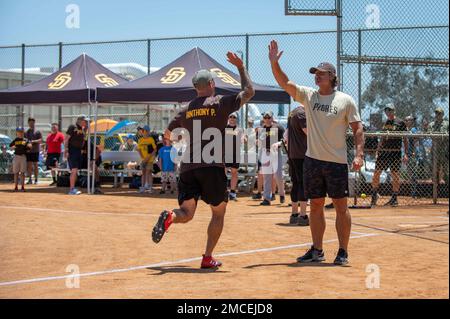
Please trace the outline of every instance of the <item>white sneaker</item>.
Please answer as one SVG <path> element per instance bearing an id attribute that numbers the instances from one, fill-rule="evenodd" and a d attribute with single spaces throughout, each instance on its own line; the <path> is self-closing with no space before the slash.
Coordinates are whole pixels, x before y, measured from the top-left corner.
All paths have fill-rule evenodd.
<path id="1" fill-rule="evenodd" d="M 69 195 L 80 195 L 81 193 L 81 191 L 80 191 L 75 188 L 71 190 L 70 190 L 68 194 Z"/>
<path id="2" fill-rule="evenodd" d="M 145 187 L 140 187 L 138 193 L 142 194 L 145 193 L 146 190 Z"/>

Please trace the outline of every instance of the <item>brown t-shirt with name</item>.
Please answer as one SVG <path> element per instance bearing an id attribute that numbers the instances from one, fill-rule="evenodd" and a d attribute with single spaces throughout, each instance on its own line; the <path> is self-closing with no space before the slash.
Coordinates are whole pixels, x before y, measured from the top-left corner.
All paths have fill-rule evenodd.
<path id="1" fill-rule="evenodd" d="M 298 107 L 292 111 L 289 115 L 288 120 L 288 143 L 289 159 L 305 159 L 307 148 L 307 136 L 303 130 L 307 128 L 307 124 L 305 111 L 303 107 Z"/>
<path id="2" fill-rule="evenodd" d="M 224 158 L 223 149 L 225 130 L 228 122 L 228 118 L 230 114 L 240 109 L 241 105 L 241 100 L 239 95 L 229 95 L 225 96 L 219 95 L 209 97 L 199 97 L 191 101 L 187 107 L 180 111 L 178 115 L 171 121 L 168 127 L 169 132 L 178 129 L 185 129 L 189 134 L 189 143 L 186 152 L 184 152 L 181 164 L 181 173 L 200 168 L 209 167 L 224 167 Z M 219 149 L 209 144 L 218 137 L 221 142 L 217 141 L 220 148 L 220 154 L 215 152 Z M 206 153 L 209 158 L 204 158 Z"/>

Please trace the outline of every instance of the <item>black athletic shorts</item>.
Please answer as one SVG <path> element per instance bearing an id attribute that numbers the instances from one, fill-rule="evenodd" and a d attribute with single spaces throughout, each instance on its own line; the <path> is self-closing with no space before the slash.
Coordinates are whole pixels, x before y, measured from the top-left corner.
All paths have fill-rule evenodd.
<path id="1" fill-rule="evenodd" d="M 395 172 L 399 172 L 401 168 L 402 162 L 402 155 L 401 151 L 385 152 L 381 151 L 376 161 L 376 170 L 383 171 L 390 169 L 391 171 Z"/>
<path id="2" fill-rule="evenodd" d="M 205 167 L 188 171 L 181 174 L 178 183 L 178 201 L 180 206 L 185 201 L 193 199 L 197 201 L 201 198 L 206 204 L 213 206 L 217 206 L 224 202 L 228 202 L 227 179 L 223 168 L 219 167 Z"/>
<path id="3" fill-rule="evenodd" d="M 48 170 L 53 167 L 56 167 L 59 162 L 61 154 L 59 153 L 48 153 L 47 156 L 45 164 L 46 165 Z"/>
<path id="4" fill-rule="evenodd" d="M 34 163 L 39 162 L 39 153 L 26 153 L 26 156 L 27 162 L 32 162 Z"/>
<path id="5" fill-rule="evenodd" d="M 294 203 L 302 202 L 306 202 L 307 200 L 305 193 L 303 177 L 303 169 L 304 159 L 290 159 L 289 162 L 289 172 L 291 179 L 292 184 L 291 197 L 291 201 Z"/>
<path id="6" fill-rule="evenodd" d="M 324 198 L 328 195 L 331 199 L 342 199 L 348 197 L 349 194 L 348 189 L 348 165 L 331 162 L 322 161 L 306 157 L 303 167 L 305 194 L 306 198 L 311 199 L 315 199 Z"/>
<path id="7" fill-rule="evenodd" d="M 69 148 L 68 156 L 68 160 L 69 168 L 72 169 L 81 169 L 83 162 L 82 164 L 83 158 L 82 151 L 81 149 L 73 148 Z"/>

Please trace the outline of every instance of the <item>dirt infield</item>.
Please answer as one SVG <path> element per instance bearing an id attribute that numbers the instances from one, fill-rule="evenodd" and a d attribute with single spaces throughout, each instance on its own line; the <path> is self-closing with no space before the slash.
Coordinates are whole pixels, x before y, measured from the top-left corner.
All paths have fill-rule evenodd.
<path id="1" fill-rule="evenodd" d="M 324 248 L 327 259 L 326 263 L 303 266 L 295 263 L 296 258 L 307 250 L 311 242 L 309 228 L 290 227 L 286 224 L 291 211 L 288 205 L 264 207 L 246 197 L 229 204 L 224 231 L 215 253 L 225 265 L 217 272 L 199 270 L 200 257 L 204 248 L 210 213 L 207 205 L 201 204 L 194 220 L 189 225 L 174 225 L 158 246 L 151 241 L 151 229 L 163 208 L 174 208 L 177 202 L 174 196 L 141 195 L 125 190 L 119 192 L 106 189 L 105 195 L 71 197 L 56 189 L 34 185 L 26 194 L 10 192 L 11 185 L 1 184 L 0 191 L 0 298 L 430 298 L 449 298 L 449 256 L 448 205 L 391 209 L 352 210 L 353 230 L 350 248 L 350 265 L 346 267 L 335 267 L 331 264 L 338 249 L 333 210 L 327 213 L 327 228 Z M 71 288 L 78 280 L 70 277 L 71 273 L 78 266 L 80 274 L 79 288 Z M 379 289 L 366 283 L 373 283 L 374 270 L 379 270 Z"/>

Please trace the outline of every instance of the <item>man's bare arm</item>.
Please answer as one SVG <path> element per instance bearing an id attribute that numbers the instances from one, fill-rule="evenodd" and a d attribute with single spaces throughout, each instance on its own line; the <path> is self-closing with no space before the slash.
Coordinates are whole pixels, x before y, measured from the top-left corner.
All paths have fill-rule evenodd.
<path id="1" fill-rule="evenodd" d="M 364 164 L 364 147 L 365 143 L 364 136 L 364 131 L 363 126 L 361 122 L 356 122 L 354 123 L 350 123 L 350 125 L 352 129 L 355 141 L 356 154 L 353 163 L 353 170 L 358 171 L 359 171 Z"/>
<path id="2" fill-rule="evenodd" d="M 269 46 L 269 57 L 271 64 L 273 74 L 279 86 L 288 93 L 291 97 L 295 99 L 297 90 L 296 84 L 290 81 L 288 77 L 281 68 L 279 61 L 284 51 L 279 52 L 277 41 L 272 40 Z"/>
<path id="3" fill-rule="evenodd" d="M 250 77 L 247 71 L 241 58 L 239 58 L 236 54 L 232 52 L 228 52 L 227 55 L 228 61 L 235 66 L 236 66 L 239 72 L 241 80 L 241 86 L 242 90 L 239 94 L 241 101 L 241 106 L 249 102 L 253 97 L 255 93 Z"/>
<path id="4" fill-rule="evenodd" d="M 238 69 L 241 79 L 241 84 L 242 90 L 239 94 L 239 96 L 241 100 L 241 106 L 245 105 L 247 103 L 252 99 L 255 94 L 255 90 L 254 89 L 249 75 L 245 67 L 243 67 Z"/>

